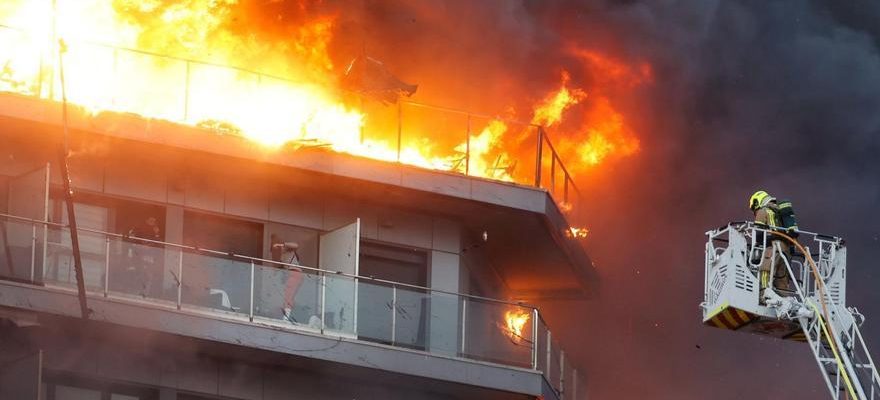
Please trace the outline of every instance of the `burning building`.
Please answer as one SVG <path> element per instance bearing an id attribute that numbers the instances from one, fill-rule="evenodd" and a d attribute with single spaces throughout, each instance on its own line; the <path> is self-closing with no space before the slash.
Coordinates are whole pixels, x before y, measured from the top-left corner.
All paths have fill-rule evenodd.
<path id="1" fill-rule="evenodd" d="M 599 94 L 591 111 L 608 121 L 590 127 L 581 139 L 567 137 L 554 144 L 548 133 L 566 109 L 591 95 L 571 86 L 564 72 L 561 86 L 536 103 L 530 118 L 489 115 L 407 99 L 417 88 L 391 75 L 380 61 L 361 54 L 347 69 L 359 74 L 337 91 L 326 46 L 333 22 L 319 17 L 293 31 L 295 46 L 249 46 L 242 37 L 209 30 L 226 22 L 226 9 L 237 2 L 194 1 L 180 7 L 140 2 L 82 2 L 75 5 L 37 1 L 19 1 L 1 5 L 0 148 L 0 335 L 1 393 L 40 399 L 387 398 L 584 398 L 583 379 L 533 304 L 545 299 L 586 298 L 595 287 L 594 271 L 580 240 L 587 235 L 572 169 L 596 164 L 610 154 L 631 154 L 639 149 L 614 108 Z M 71 219 L 61 181 L 68 163 L 75 202 Z M 605 66 L 629 78 L 650 79 L 650 71 Z M 393 85 L 363 85 L 371 73 Z M 586 51 L 581 57 L 596 64 L 612 62 Z M 260 68 L 243 68 L 234 61 L 258 59 Z M 176 45 L 163 42 L 173 33 Z"/>

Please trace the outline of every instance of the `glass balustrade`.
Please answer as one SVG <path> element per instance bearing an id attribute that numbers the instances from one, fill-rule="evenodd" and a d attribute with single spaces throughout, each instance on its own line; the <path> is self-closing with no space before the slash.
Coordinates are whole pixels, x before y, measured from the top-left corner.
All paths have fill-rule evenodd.
<path id="1" fill-rule="evenodd" d="M 294 330 L 300 330 L 436 354 L 541 371 L 555 390 L 560 390 L 562 379 L 570 383 L 578 373 L 567 364 L 561 369 L 562 349 L 534 308 L 524 305 L 293 265 L 90 230 L 81 228 L 78 236 L 86 291 L 93 296 L 105 296 L 123 300 L 151 303 L 155 306 L 242 320 Z M 68 291 L 76 290 L 76 277 L 69 229 L 65 226 L 3 216 L 0 225 L 0 279 L 28 282 Z"/>

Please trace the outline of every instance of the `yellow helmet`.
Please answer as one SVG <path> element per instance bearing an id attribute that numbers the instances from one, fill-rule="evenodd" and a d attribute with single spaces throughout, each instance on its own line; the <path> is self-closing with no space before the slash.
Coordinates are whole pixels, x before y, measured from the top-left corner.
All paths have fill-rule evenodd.
<path id="1" fill-rule="evenodd" d="M 749 208 L 752 210 L 756 210 L 765 203 L 766 199 L 771 196 L 765 191 L 761 190 L 756 192 L 750 197 L 749 202 Z"/>

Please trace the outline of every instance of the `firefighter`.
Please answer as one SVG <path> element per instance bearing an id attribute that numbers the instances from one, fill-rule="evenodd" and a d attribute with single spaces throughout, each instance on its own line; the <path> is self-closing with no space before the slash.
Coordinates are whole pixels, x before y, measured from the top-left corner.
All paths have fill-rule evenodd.
<path id="1" fill-rule="evenodd" d="M 782 222 L 776 209 L 776 199 L 765 191 L 761 190 L 754 193 L 749 200 L 749 207 L 754 213 L 756 225 L 760 228 L 768 230 L 770 233 L 764 250 L 759 268 L 760 274 L 760 286 L 763 298 L 763 292 L 769 285 L 770 277 L 773 276 L 773 288 L 778 290 L 791 291 L 791 283 L 783 257 L 787 260 L 791 259 L 790 245 L 781 237 L 771 232 L 782 226 Z M 756 233 L 760 239 L 763 235 Z M 763 240 L 757 240 L 760 245 Z"/>

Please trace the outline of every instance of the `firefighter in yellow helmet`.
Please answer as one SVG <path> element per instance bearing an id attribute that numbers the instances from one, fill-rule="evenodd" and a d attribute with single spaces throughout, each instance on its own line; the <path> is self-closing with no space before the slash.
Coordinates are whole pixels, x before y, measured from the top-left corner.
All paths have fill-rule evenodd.
<path id="1" fill-rule="evenodd" d="M 760 267 L 760 285 L 763 299 L 763 292 L 769 285 L 771 275 L 773 278 L 773 288 L 791 291 L 791 284 L 783 256 L 787 260 L 791 259 L 790 246 L 777 236 L 770 234 L 767 238 L 767 245 L 763 252 Z M 754 193 L 749 200 L 749 206 L 755 216 L 755 223 L 760 228 L 773 230 L 782 225 L 776 210 L 776 199 L 765 191 L 761 190 Z M 761 244 L 762 240 L 756 242 Z M 784 295 L 786 293 L 778 293 Z"/>

